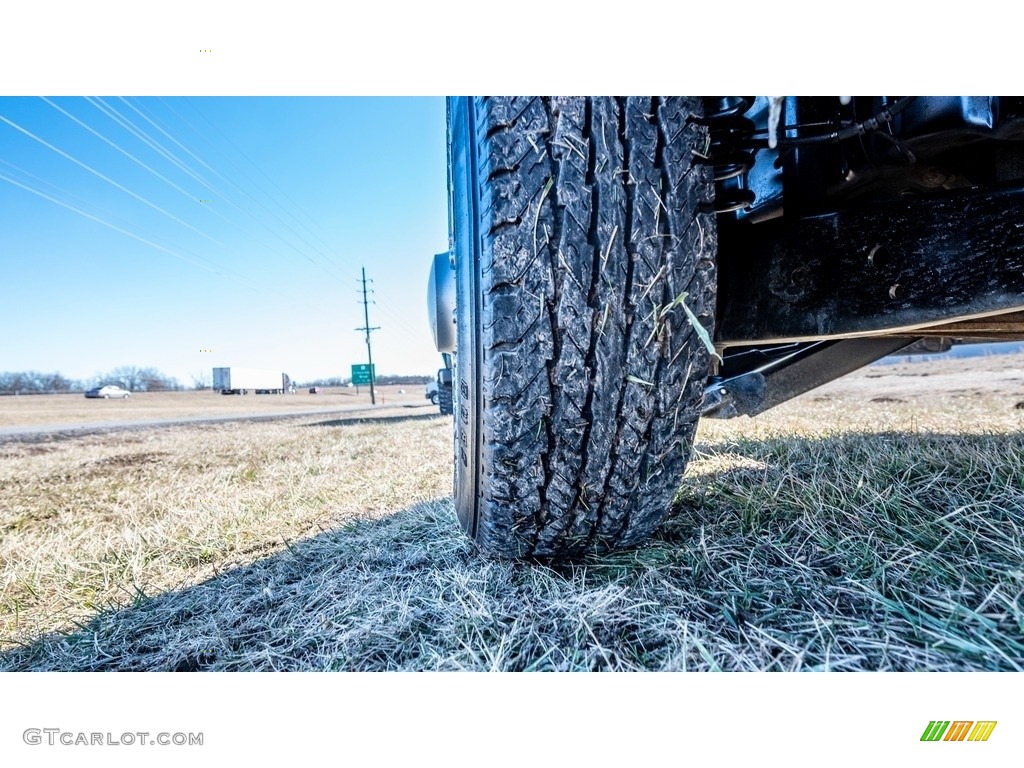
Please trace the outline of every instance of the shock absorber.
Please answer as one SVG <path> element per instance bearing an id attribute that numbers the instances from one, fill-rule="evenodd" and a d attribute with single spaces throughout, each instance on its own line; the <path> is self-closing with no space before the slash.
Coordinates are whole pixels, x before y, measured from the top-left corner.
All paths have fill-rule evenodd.
<path id="1" fill-rule="evenodd" d="M 743 185 L 746 174 L 754 166 L 754 153 L 751 149 L 750 140 L 756 129 L 755 123 L 744 115 L 754 103 L 754 97 L 710 97 L 705 100 L 705 116 L 695 121 L 709 128 L 710 142 L 708 151 L 697 160 L 713 168 L 715 186 L 715 213 L 725 213 L 749 207 L 755 201 L 755 193 Z"/>

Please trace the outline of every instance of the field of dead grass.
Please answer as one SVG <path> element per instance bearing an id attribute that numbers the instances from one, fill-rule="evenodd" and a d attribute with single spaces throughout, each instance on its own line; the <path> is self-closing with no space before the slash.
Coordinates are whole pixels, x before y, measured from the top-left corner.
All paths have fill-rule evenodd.
<path id="1" fill-rule="evenodd" d="M 306 389 L 288 395 L 264 395 L 226 396 L 210 391 L 134 393 L 129 399 L 86 399 L 80 394 L 0 396 L 0 428 L 57 425 L 89 426 L 102 423 L 169 420 L 202 417 L 227 417 L 253 414 L 300 413 L 337 408 L 369 407 L 371 403 L 368 387 L 354 388 L 326 388 L 320 394 L 310 395 Z M 422 385 L 390 386 L 376 388 L 377 404 L 383 406 L 404 405 L 413 406 L 428 405 Z"/>
<path id="2" fill-rule="evenodd" d="M 752 419 L 701 423 L 695 452 L 669 520 L 645 547 L 570 564 L 514 563 L 482 559 L 457 529 L 451 502 L 451 420 L 416 408 L 374 420 L 355 415 L 169 428 L 0 443 L 0 670 L 433 670 L 444 669 L 679 670 L 1024 670 L 1024 407 L 1024 367 L 1017 358 L 997 376 L 968 371 L 936 386 L 950 370 L 920 365 L 872 367 Z"/>

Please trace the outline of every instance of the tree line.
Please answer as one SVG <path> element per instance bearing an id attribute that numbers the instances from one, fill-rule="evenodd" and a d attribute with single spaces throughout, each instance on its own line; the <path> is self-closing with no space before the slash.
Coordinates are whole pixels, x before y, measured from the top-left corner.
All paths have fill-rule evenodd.
<path id="1" fill-rule="evenodd" d="M 210 380 L 206 372 L 192 375 L 192 387 L 186 387 L 175 378 L 149 367 L 121 366 L 85 379 L 71 379 L 57 372 L 24 371 L 20 372 L 0 372 L 0 395 L 12 395 L 74 393 L 84 392 L 95 387 L 113 384 L 133 392 L 179 391 L 187 389 L 210 389 Z M 425 384 L 433 380 L 431 376 L 415 375 L 378 375 L 375 381 L 376 385 L 408 385 Z M 296 386 L 344 387 L 349 384 L 350 378 L 331 377 L 307 381 Z"/>
<path id="2" fill-rule="evenodd" d="M 425 384 L 435 379 L 431 376 L 419 375 L 378 375 L 375 379 L 375 384 L 380 386 L 389 385 L 408 385 Z M 331 377 L 307 381 L 296 385 L 302 387 L 318 386 L 327 387 L 338 387 L 347 386 L 351 380 L 351 378 Z"/>
<path id="3" fill-rule="evenodd" d="M 66 393 L 84 392 L 94 387 L 113 384 L 134 392 L 178 391 L 185 389 L 176 378 L 167 375 L 154 368 L 127 366 L 121 366 L 104 373 L 99 373 L 87 379 L 71 379 L 57 372 L 48 373 L 35 371 L 13 372 L 0 372 L 0 395 Z"/>

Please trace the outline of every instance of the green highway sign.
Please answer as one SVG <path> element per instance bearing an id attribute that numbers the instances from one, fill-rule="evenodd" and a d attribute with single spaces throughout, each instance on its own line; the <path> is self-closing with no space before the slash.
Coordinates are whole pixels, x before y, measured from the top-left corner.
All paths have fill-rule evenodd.
<path id="1" fill-rule="evenodd" d="M 352 384 L 358 386 L 371 384 L 371 379 L 375 379 L 375 366 L 368 364 L 353 364 L 351 367 L 351 378 Z"/>

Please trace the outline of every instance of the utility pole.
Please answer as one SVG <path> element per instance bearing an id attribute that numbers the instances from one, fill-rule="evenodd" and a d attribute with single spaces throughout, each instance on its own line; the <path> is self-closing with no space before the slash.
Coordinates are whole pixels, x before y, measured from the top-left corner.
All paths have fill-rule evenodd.
<path id="1" fill-rule="evenodd" d="M 371 403 L 375 405 L 374 372 L 372 358 L 371 338 L 370 335 L 371 331 L 380 329 L 377 327 L 370 327 L 369 324 L 368 314 L 367 281 L 365 273 L 365 266 L 362 269 L 362 289 L 364 312 L 364 327 L 355 329 L 358 331 L 365 331 L 368 356 L 368 361 L 370 368 L 370 385 Z"/>

